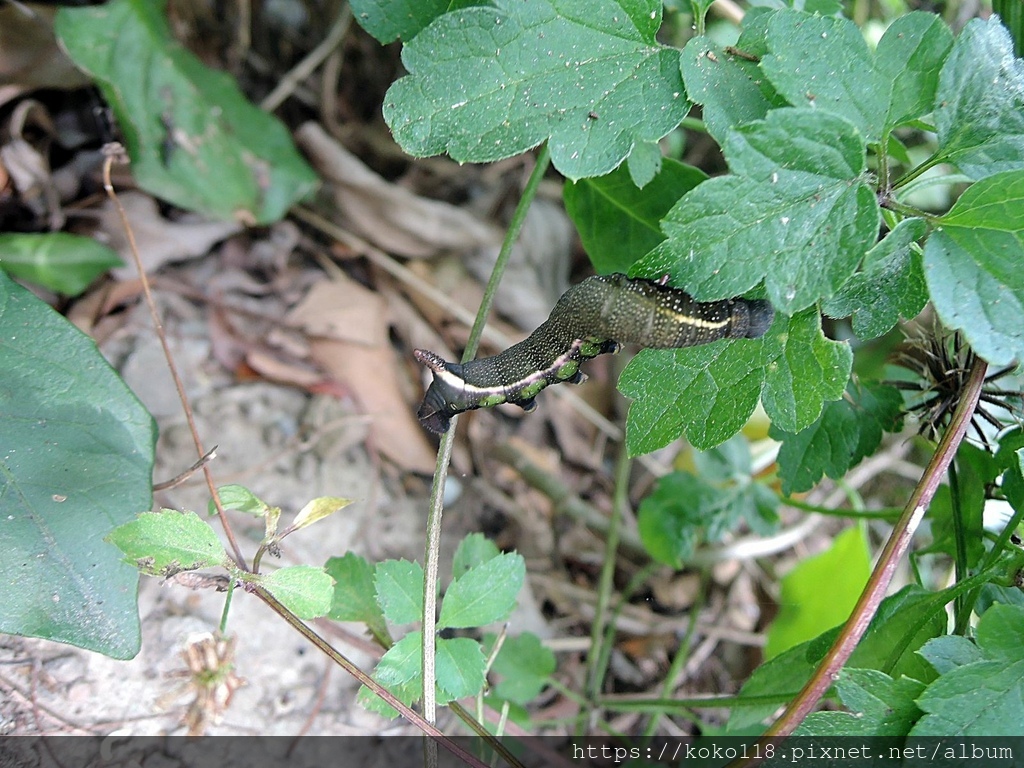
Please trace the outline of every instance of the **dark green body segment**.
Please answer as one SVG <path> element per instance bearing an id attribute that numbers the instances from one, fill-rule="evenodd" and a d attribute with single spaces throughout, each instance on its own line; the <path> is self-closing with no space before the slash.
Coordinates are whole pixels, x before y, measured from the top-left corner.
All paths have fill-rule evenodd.
<path id="1" fill-rule="evenodd" d="M 589 277 L 563 294 L 547 320 L 525 340 L 492 357 L 478 359 L 462 365 L 441 361 L 430 353 L 416 354 L 436 372 L 418 414 L 424 426 L 436 432 L 446 432 L 452 415 L 468 410 L 510 401 L 532 411 L 534 398 L 545 386 L 562 381 L 580 381 L 579 364 L 602 353 L 616 351 L 621 343 L 630 343 L 655 348 L 679 348 L 708 343 L 722 339 L 755 338 L 764 334 L 775 315 L 769 302 L 741 298 L 701 303 L 682 291 L 657 282 L 618 275 Z"/>

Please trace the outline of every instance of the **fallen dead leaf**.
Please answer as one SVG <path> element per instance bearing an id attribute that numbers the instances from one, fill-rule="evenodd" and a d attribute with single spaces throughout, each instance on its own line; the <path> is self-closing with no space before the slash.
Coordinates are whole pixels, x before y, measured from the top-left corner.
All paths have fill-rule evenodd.
<path id="1" fill-rule="evenodd" d="M 303 328 L 310 334 L 310 355 L 323 371 L 346 387 L 372 421 L 372 436 L 378 450 L 405 470 L 428 474 L 434 470 L 435 453 L 402 393 L 396 368 L 396 357 L 388 341 L 387 303 L 377 294 L 348 279 L 319 282 L 287 317 L 290 325 Z"/>
<path id="2" fill-rule="evenodd" d="M 208 221 L 192 214 L 185 215 L 180 221 L 171 221 L 161 216 L 154 198 L 140 192 L 131 191 L 118 194 L 125 211 L 136 241 L 144 270 L 149 274 L 164 264 L 205 255 L 214 244 L 240 231 L 243 225 L 233 221 Z M 136 276 L 133 258 L 119 214 L 111 201 L 107 198 L 100 209 L 100 227 L 95 236 L 117 251 L 128 266 L 112 270 L 116 278 L 123 280 Z"/>
<path id="3" fill-rule="evenodd" d="M 429 257 L 446 250 L 466 251 L 500 244 L 502 237 L 501 229 L 480 220 L 470 212 L 441 201 L 421 197 L 380 177 L 338 143 L 318 124 L 310 122 L 300 127 L 295 135 L 296 140 L 322 178 L 328 182 L 342 225 L 384 250 L 409 257 Z"/>

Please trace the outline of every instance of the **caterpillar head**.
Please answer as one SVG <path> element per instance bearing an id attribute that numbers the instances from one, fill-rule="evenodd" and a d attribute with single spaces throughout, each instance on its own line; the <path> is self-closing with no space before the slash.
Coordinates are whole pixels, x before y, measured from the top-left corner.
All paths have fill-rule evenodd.
<path id="1" fill-rule="evenodd" d="M 423 427 L 437 434 L 444 434 L 450 427 L 452 417 L 463 411 L 479 407 L 466 392 L 461 365 L 447 362 L 433 352 L 417 349 L 413 353 L 416 359 L 432 371 L 433 379 L 417 412 L 417 416 Z"/>

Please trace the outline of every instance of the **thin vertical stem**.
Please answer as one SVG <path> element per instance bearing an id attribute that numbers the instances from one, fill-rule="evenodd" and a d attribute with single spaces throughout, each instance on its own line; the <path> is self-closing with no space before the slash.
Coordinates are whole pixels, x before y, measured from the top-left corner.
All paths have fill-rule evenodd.
<path id="1" fill-rule="evenodd" d="M 423 685 L 423 717 L 431 724 L 436 722 L 435 668 L 437 593 L 441 528 L 445 482 L 457 425 L 457 418 L 453 418 L 449 431 L 441 437 L 434 473 L 428 512 L 424 559 L 424 592 L 422 624 L 423 634 L 422 657 Z M 529 206 L 536 195 L 540 183 L 550 163 L 550 154 L 546 144 L 537 155 L 536 163 L 513 215 L 470 333 L 462 360 L 466 362 L 474 357 L 501 278 L 504 272 L 526 217 Z"/>

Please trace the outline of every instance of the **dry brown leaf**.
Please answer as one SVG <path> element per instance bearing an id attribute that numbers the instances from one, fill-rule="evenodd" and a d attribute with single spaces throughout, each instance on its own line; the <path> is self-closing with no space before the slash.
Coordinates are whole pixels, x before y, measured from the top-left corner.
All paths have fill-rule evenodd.
<path id="1" fill-rule="evenodd" d="M 502 231 L 464 210 L 446 203 L 421 197 L 380 177 L 338 143 L 318 124 L 310 122 L 300 127 L 294 137 L 322 178 L 328 181 L 343 225 L 383 250 L 409 257 L 428 257 L 445 250 L 471 250 L 501 244 Z"/>
<path id="2" fill-rule="evenodd" d="M 309 332 L 311 356 L 328 375 L 346 387 L 372 421 L 372 434 L 377 449 L 403 469 L 426 474 L 433 472 L 435 452 L 427 440 L 401 391 L 395 355 L 388 342 L 387 308 L 383 298 L 353 280 L 323 281 L 312 288 L 306 298 L 289 314 L 288 322 Z"/>
<path id="3" fill-rule="evenodd" d="M 144 193 L 128 191 L 120 194 L 119 198 L 125 210 L 135 238 L 145 271 L 150 274 L 165 263 L 179 261 L 206 254 L 214 244 L 240 231 L 243 225 L 233 221 L 208 221 L 191 214 L 178 221 L 171 221 L 162 217 L 154 200 Z M 135 276 L 136 272 L 130 248 L 118 212 L 109 198 L 100 209 L 100 230 L 96 236 L 118 252 L 128 266 L 113 270 L 114 275 L 121 280 Z"/>

